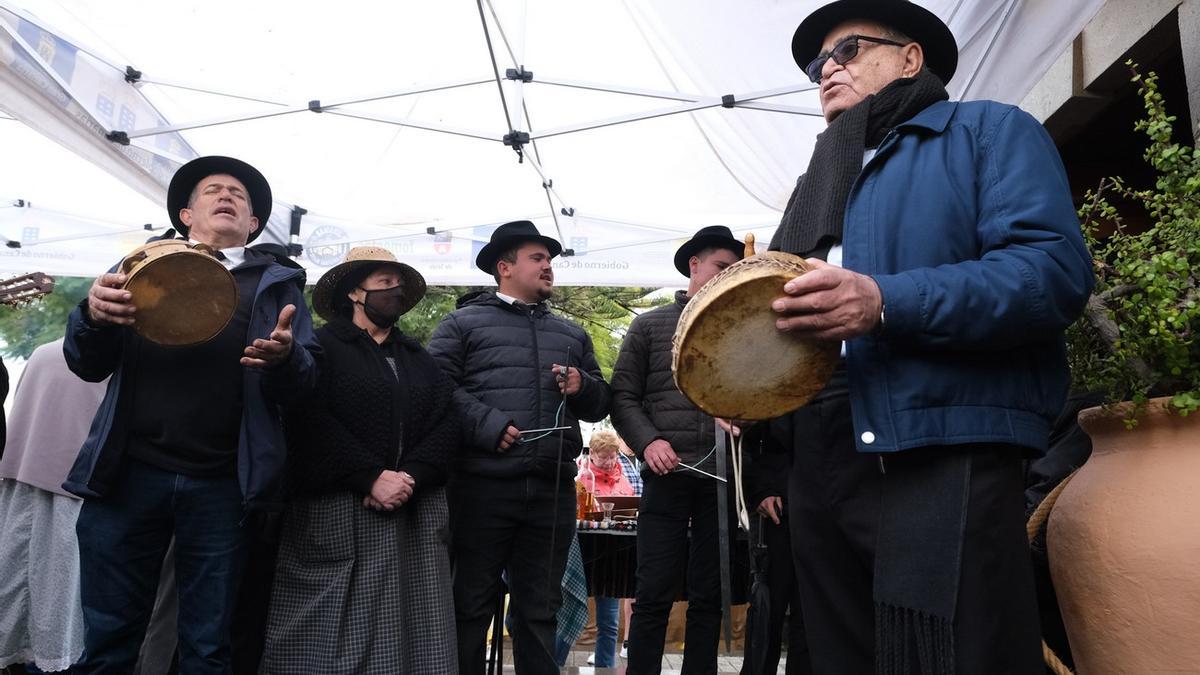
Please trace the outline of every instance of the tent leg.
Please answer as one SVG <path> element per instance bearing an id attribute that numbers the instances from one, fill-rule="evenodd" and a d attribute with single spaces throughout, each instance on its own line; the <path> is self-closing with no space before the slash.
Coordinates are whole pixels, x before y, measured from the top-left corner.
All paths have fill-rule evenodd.
<path id="1" fill-rule="evenodd" d="M 732 647 L 731 602 L 731 576 L 729 551 L 730 535 L 729 528 L 727 483 L 714 481 L 717 492 L 718 536 L 722 606 L 722 622 L 726 653 L 730 652 Z M 716 448 L 716 473 L 721 476 L 727 476 L 726 463 L 727 445 L 725 431 L 715 424 Z"/>

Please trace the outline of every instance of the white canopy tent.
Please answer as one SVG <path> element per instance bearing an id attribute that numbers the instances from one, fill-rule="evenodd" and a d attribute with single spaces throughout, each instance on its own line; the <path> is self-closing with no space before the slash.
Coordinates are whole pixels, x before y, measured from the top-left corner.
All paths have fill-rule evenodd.
<path id="1" fill-rule="evenodd" d="M 797 175 L 805 169 L 815 136 L 824 127 L 811 86 L 790 59 L 790 37 L 798 21 L 825 0 L 678 0 L 585 2 L 572 0 L 507 0 L 325 3 L 259 2 L 156 3 L 132 0 L 0 0 L 0 109 L 17 121 L 0 119 L 0 199 L 0 243 L 0 271 L 94 276 L 166 224 L 165 187 L 178 163 L 200 154 L 231 154 L 257 165 L 272 182 L 277 202 L 264 241 L 294 245 L 313 280 L 355 243 L 382 244 L 421 270 L 431 284 L 487 284 L 490 278 L 472 267 L 475 254 L 497 224 L 526 217 L 575 253 L 556 260 L 558 284 L 676 286 L 681 280 L 668 262 L 679 242 L 704 225 L 722 224 L 769 239 Z M 956 33 L 962 54 L 951 97 L 1019 101 L 1104 2 L 1099 0 L 924 0 Z M 72 151 L 39 146 L 30 129 Z"/>

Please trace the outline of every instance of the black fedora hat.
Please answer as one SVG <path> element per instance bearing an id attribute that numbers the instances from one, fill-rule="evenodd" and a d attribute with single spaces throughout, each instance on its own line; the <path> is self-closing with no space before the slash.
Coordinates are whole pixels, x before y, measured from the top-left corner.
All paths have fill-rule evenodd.
<path id="1" fill-rule="evenodd" d="M 234 158 L 222 156 L 206 156 L 191 160 L 176 171 L 168 187 L 167 206 L 170 219 L 175 229 L 186 238 L 190 228 L 180 220 L 179 211 L 187 206 L 192 192 L 197 184 L 206 177 L 219 174 L 226 174 L 238 179 L 246 187 L 252 208 L 252 214 L 258 221 L 258 228 L 249 234 L 247 243 L 257 238 L 265 229 L 272 210 L 272 192 L 268 182 L 262 173 L 249 164 Z"/>
<path id="2" fill-rule="evenodd" d="M 491 236 L 489 243 L 482 248 L 476 258 L 476 266 L 484 272 L 490 275 L 494 275 L 496 270 L 495 266 L 501 255 L 519 244 L 526 242 L 537 242 L 546 246 L 552 258 L 558 256 L 562 251 L 562 246 L 557 240 L 541 235 L 532 222 L 525 220 L 509 222 L 497 227 Z"/>
<path id="3" fill-rule="evenodd" d="M 839 0 L 821 7 L 806 17 L 795 31 L 792 42 L 792 53 L 794 59 L 802 70 L 820 53 L 823 42 L 831 30 L 845 21 L 858 19 L 875 21 L 905 34 L 921 46 L 925 56 L 925 65 L 944 83 L 948 83 L 956 71 L 958 59 L 958 48 L 953 34 L 943 21 L 930 11 L 908 0 Z"/>
<path id="4" fill-rule="evenodd" d="M 740 258 L 744 256 L 745 247 L 744 243 L 735 238 L 729 228 L 725 226 L 708 226 L 697 231 L 695 235 L 677 249 L 674 258 L 674 264 L 677 270 L 686 277 L 690 277 L 690 258 L 705 249 L 715 247 L 731 250 Z"/>

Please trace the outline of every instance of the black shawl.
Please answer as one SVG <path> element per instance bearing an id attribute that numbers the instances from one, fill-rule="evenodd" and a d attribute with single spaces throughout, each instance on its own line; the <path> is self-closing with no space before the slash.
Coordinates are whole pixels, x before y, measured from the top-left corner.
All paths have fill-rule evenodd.
<path id="1" fill-rule="evenodd" d="M 316 391 L 293 408 L 287 419 L 289 446 L 289 492 L 310 495 L 347 490 L 365 494 L 383 469 L 406 471 L 415 478 L 418 492 L 425 487 L 445 484 L 459 437 L 458 415 L 452 399 L 453 384 L 418 343 L 394 329 L 382 344 L 376 343 L 366 332 L 341 318 L 316 331 L 324 352 L 319 362 L 320 378 Z M 393 358 L 398 378 L 386 358 Z"/>

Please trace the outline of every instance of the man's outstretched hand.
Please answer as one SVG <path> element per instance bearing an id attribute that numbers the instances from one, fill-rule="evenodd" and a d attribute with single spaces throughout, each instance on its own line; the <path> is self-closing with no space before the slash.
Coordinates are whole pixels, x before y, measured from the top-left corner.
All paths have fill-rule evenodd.
<path id="1" fill-rule="evenodd" d="M 296 305 L 289 304 L 284 307 L 280 313 L 277 324 L 268 339 L 257 339 L 249 346 L 245 348 L 244 355 L 239 362 L 244 366 L 262 368 L 270 368 L 281 364 L 287 360 L 291 352 L 293 339 L 292 328 L 292 321 L 296 312 Z"/>

